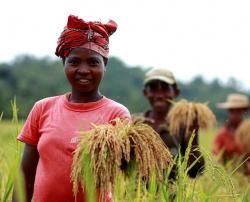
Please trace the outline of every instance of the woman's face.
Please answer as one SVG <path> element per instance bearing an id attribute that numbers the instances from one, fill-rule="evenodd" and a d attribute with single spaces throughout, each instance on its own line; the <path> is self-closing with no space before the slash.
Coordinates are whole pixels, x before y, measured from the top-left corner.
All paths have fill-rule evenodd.
<path id="1" fill-rule="evenodd" d="M 177 95 L 177 93 L 172 85 L 166 83 L 159 80 L 154 80 L 145 85 L 144 91 L 144 95 L 148 100 L 151 105 L 154 109 L 155 110 L 160 111 L 164 111 L 168 110 L 171 104 L 169 101 L 169 100 L 173 100 Z"/>
<path id="2" fill-rule="evenodd" d="M 73 92 L 80 93 L 97 93 L 98 91 L 99 86 L 104 74 L 105 70 L 104 60 L 102 56 L 94 51 L 87 49 L 78 47 L 73 49 L 70 53 L 65 59 L 64 67 L 66 76 L 69 82 L 72 87 L 72 94 Z"/>

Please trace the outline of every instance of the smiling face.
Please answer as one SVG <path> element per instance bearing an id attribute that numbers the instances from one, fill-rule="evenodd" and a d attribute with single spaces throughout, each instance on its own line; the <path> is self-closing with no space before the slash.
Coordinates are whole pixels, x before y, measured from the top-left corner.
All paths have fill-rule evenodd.
<path id="1" fill-rule="evenodd" d="M 173 87 L 175 86 L 166 83 L 159 80 L 154 80 L 152 81 L 151 81 L 147 84 L 146 85 L 144 89 L 144 96 L 147 98 L 153 109 L 153 110 L 158 111 L 166 112 L 169 110 L 171 103 L 167 100 L 173 100 L 177 95 L 178 97 L 179 92 L 178 90 Z"/>
<path id="2" fill-rule="evenodd" d="M 90 98 L 95 100 L 98 96 L 98 92 L 99 86 L 104 74 L 105 70 L 104 58 L 99 54 L 94 51 L 88 49 L 77 47 L 72 50 L 69 55 L 65 58 L 64 67 L 66 76 L 72 88 L 72 96 L 80 95 L 89 96 Z"/>

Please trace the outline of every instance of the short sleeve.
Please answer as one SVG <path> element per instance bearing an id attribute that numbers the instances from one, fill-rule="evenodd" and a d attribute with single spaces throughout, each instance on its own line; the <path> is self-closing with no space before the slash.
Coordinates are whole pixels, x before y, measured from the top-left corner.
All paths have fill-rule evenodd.
<path id="1" fill-rule="evenodd" d="M 39 125 L 41 115 L 42 107 L 42 103 L 38 102 L 33 106 L 33 107 L 28 116 L 20 133 L 17 138 L 18 140 L 23 142 L 27 144 L 36 145 L 37 145 L 40 137 L 39 130 Z"/>
<path id="2" fill-rule="evenodd" d="M 116 113 L 114 113 L 114 117 L 111 118 L 114 119 L 119 118 L 121 119 L 125 119 L 129 121 L 130 121 L 132 120 L 131 115 L 129 111 L 125 106 L 121 105 L 120 104 L 119 109 L 118 107 Z"/>

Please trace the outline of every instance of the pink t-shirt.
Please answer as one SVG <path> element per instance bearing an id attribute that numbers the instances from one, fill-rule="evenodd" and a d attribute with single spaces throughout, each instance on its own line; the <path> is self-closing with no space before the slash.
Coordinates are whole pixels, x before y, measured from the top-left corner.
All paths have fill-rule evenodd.
<path id="1" fill-rule="evenodd" d="M 28 144 L 37 146 L 40 158 L 38 164 L 36 173 L 34 189 L 34 198 L 35 202 L 68 202 L 83 201 L 83 197 L 81 193 L 75 200 L 73 193 L 70 177 L 73 153 L 76 147 L 77 141 L 77 137 L 80 131 L 88 130 L 92 128 L 91 123 L 98 125 L 107 123 L 116 118 L 126 118 L 131 119 L 130 114 L 126 107 L 112 100 L 105 97 L 96 102 L 84 103 L 72 103 L 68 102 L 68 94 L 59 96 L 47 98 L 39 101 L 35 104 L 28 117 L 21 132 L 18 137 L 19 140 Z"/>

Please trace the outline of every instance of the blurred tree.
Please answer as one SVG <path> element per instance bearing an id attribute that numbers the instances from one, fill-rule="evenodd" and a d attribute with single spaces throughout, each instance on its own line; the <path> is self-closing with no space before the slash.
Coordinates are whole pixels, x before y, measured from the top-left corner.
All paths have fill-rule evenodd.
<path id="1" fill-rule="evenodd" d="M 4 112 L 4 118 L 12 118 L 11 105 L 11 101 L 16 96 L 20 117 L 25 119 L 34 102 L 45 97 L 62 94 L 70 90 L 70 88 L 65 77 L 62 62 L 59 60 L 53 60 L 47 57 L 39 59 L 33 56 L 27 55 L 21 55 L 12 62 L 8 64 L 4 63 L 0 64 L 0 112 Z M 143 87 L 143 80 L 146 69 L 138 66 L 134 67 L 127 66 L 123 61 L 115 57 L 111 57 L 109 60 L 106 72 L 101 87 L 101 91 L 104 95 L 113 99 L 127 106 L 132 113 L 137 112 L 143 112 L 148 108 L 148 104 L 144 98 L 142 93 Z M 239 89 L 236 80 L 230 80 L 228 85 L 222 85 L 219 79 L 215 79 L 210 82 L 206 82 L 201 75 L 198 75 L 189 82 L 185 83 L 178 81 L 181 92 L 180 98 L 184 98 L 192 101 L 207 102 L 216 115 L 219 120 L 224 120 L 226 114 L 223 110 L 219 110 L 215 107 L 215 103 L 224 101 L 227 95 L 228 94 L 234 92 L 250 93 Z"/>

